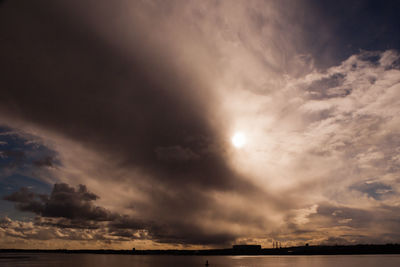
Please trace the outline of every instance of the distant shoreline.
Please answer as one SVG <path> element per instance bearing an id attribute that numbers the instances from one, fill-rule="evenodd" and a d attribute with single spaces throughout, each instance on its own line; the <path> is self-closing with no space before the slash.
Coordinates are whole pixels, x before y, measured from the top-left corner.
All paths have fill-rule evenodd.
<path id="1" fill-rule="evenodd" d="M 248 249 L 236 249 L 232 248 L 220 249 L 190 250 L 106 250 L 97 250 L 85 249 L 79 250 L 57 249 L 52 250 L 36 249 L 0 249 L 0 259 L 1 257 L 1 253 L 53 253 L 76 254 L 108 254 L 131 255 L 188 255 L 193 256 L 200 255 L 225 255 L 229 256 L 240 255 L 352 255 L 391 254 L 400 254 L 400 244 L 388 244 L 384 245 L 355 245 L 315 246 L 300 246 L 296 247 L 274 248 Z"/>

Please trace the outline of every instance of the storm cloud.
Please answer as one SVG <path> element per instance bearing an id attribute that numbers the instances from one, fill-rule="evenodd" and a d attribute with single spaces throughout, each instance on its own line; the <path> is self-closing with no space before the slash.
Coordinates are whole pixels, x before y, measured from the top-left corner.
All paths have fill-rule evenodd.
<path id="1" fill-rule="evenodd" d="M 78 189 L 71 187 L 64 183 L 55 184 L 51 193 L 50 196 L 42 194 L 36 194 L 30 191 L 26 188 L 22 188 L 18 191 L 4 197 L 4 200 L 15 202 L 17 208 L 23 211 L 28 211 L 44 217 L 60 217 L 75 220 L 109 221 L 112 217 L 111 213 L 100 207 L 92 205 L 92 201 L 96 200 L 99 197 L 88 191 L 84 185 L 79 185 Z"/>
<path id="2" fill-rule="evenodd" d="M 178 192 L 173 197 L 162 196 L 164 192 L 154 192 L 164 206 L 162 212 L 171 212 L 181 203 L 188 203 L 178 209 L 182 217 L 190 216 L 208 205 L 210 201 L 202 190 L 233 190 L 247 187 L 249 191 L 257 189 L 241 178 L 226 163 L 219 133 L 211 124 L 210 119 L 212 101 L 211 86 L 203 77 L 210 67 L 195 74 L 189 65 L 179 62 L 181 48 L 170 47 L 167 34 L 162 33 L 162 19 L 154 25 L 146 25 L 152 21 L 143 21 L 142 27 L 154 30 L 166 39 L 166 43 L 158 43 L 146 36 L 142 28 L 134 29 L 140 18 L 132 17 L 132 27 L 124 38 L 131 47 L 128 52 L 118 44 L 119 40 L 102 41 L 96 29 L 91 29 L 86 17 L 73 20 L 76 8 L 79 12 L 87 3 L 80 5 L 40 1 L 35 3 L 23 2 L 12 4 L 8 2 L 2 10 L 2 27 L 2 66 L 7 66 L 8 72 L 3 77 L 3 84 L 6 88 L 1 99 L 2 114 L 18 120 L 27 121 L 82 144 L 100 153 L 104 153 L 112 157 L 122 166 L 136 169 L 148 176 L 164 191 L 173 190 Z M 105 2 L 98 12 L 113 15 L 111 5 Z M 138 8 L 148 13 L 155 12 L 150 5 L 137 3 Z M 109 27 L 122 27 L 120 23 L 109 21 Z M 173 164 L 178 160 L 186 161 L 184 165 Z M 191 193 L 190 201 L 185 196 L 187 192 Z M 16 54 L 22 60 L 15 60 Z M 125 14 L 121 19 L 128 19 Z"/>

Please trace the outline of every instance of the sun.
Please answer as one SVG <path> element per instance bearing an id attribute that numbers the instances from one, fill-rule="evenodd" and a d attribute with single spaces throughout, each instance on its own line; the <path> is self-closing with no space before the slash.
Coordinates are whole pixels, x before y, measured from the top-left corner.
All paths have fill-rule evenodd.
<path id="1" fill-rule="evenodd" d="M 243 133 L 239 132 L 237 132 L 232 136 L 231 141 L 234 147 L 238 148 L 242 148 L 246 143 L 246 137 Z"/>

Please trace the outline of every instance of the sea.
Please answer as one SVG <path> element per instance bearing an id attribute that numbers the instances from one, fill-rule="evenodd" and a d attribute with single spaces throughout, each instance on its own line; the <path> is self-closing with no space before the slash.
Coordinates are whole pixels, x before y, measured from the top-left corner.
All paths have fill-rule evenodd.
<path id="1" fill-rule="evenodd" d="M 38 253 L 34 254 L 26 253 L 0 253 L 0 266 L 41 266 L 46 267 L 51 266 L 64 267 L 109 267 L 113 266 L 122 267 L 170 267 L 197 267 L 205 266 L 207 260 L 210 267 L 259 267 L 263 266 L 280 267 L 380 267 L 400 267 L 400 255 L 332 255 L 327 256 L 323 255 L 307 256 L 183 256 L 161 255 L 117 255 L 95 254 L 74 254 Z"/>

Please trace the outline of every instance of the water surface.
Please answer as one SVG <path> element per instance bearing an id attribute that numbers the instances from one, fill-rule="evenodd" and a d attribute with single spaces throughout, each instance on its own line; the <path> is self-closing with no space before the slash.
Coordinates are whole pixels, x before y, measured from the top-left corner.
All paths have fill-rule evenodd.
<path id="1" fill-rule="evenodd" d="M 212 267 L 259 267 L 263 266 L 270 267 L 376 267 L 380 266 L 389 267 L 400 267 L 400 255 L 346 255 L 324 256 L 320 255 L 314 256 L 181 256 L 159 255 L 126 255 L 82 254 L 55 254 L 7 253 L 2 253 L 0 256 L 0 266 L 41 266 L 46 267 L 50 266 L 67 267 L 107 267 L 112 266 L 125 267 L 129 266 L 152 267 L 161 267 L 170 266 L 179 267 L 204 266 L 207 259 Z"/>

